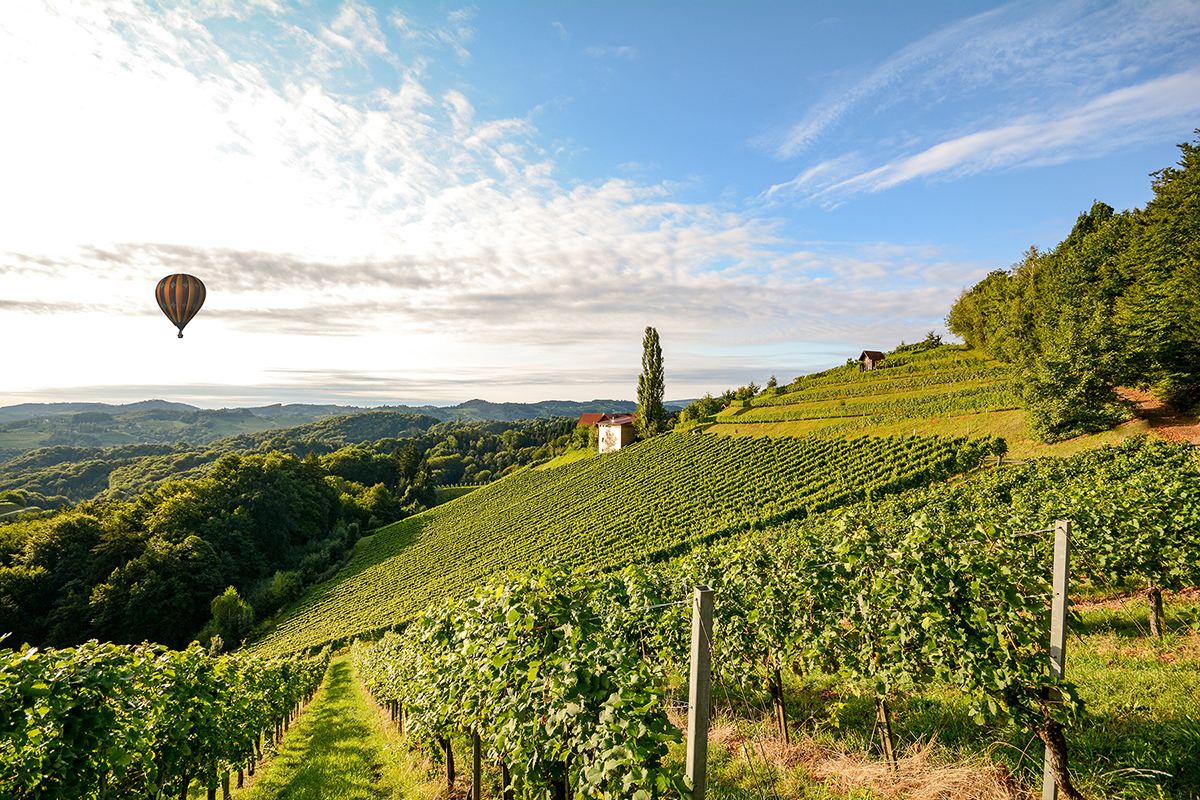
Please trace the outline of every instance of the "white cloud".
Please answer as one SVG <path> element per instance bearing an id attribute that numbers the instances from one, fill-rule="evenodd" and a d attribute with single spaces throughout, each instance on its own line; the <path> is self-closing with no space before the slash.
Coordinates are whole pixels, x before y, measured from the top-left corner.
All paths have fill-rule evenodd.
<path id="1" fill-rule="evenodd" d="M 373 9 L 351 2 L 344 2 L 337 16 L 328 28 L 323 29 L 322 33 L 327 40 L 351 52 L 365 51 L 378 56 L 390 56 L 390 51 Z"/>
<path id="2" fill-rule="evenodd" d="M 631 60 L 636 59 L 638 54 L 637 50 L 630 46 L 623 45 L 619 46 L 591 46 L 584 49 L 585 54 L 595 57 Z"/>
<path id="3" fill-rule="evenodd" d="M 463 64 L 470 63 L 471 53 L 465 46 L 474 40 L 476 31 L 470 24 L 476 15 L 475 9 L 469 7 L 448 12 L 444 25 L 423 26 L 397 11 L 393 11 L 388 20 L 402 35 L 405 41 L 410 44 L 435 45 L 446 45 L 454 52 L 457 60 Z"/>
<path id="4" fill-rule="evenodd" d="M 1164 130 L 1179 130 L 1200 116 L 1200 70 L 1192 70 L 1113 91 L 1076 108 L 1065 109 L 1057 114 L 1030 115 L 997 128 L 962 135 L 864 172 L 855 170 L 862 160 L 857 154 L 813 166 L 788 183 L 772 186 L 767 195 L 798 193 L 833 202 L 856 192 L 877 192 L 917 178 L 950 178 L 1020 166 L 1038 166 L 1096 157 L 1118 149 L 1161 140 Z"/>
<path id="5" fill-rule="evenodd" d="M 0 106 L 15 124 L 0 127 L 0 149 L 24 157 L 0 159 L 1 272 L 7 301 L 0 310 L 0 339 L 37 341 L 42 351 L 69 354 L 66 368 L 42 375 L 24 374 L 20 386 L 207 384 L 263 385 L 277 375 L 318 374 L 335 383 L 341 370 L 385 373 L 400 361 L 409 384 L 423 371 L 442 375 L 441 398 L 464 399 L 455 377 L 493 370 L 514 376 L 558 370 L 567 384 L 584 383 L 601 350 L 637 345 L 646 323 L 687 344 L 834 341 L 850 336 L 910 338 L 958 292 L 963 276 L 939 266 L 944 255 L 789 242 L 778 223 L 680 199 L 680 185 L 613 178 L 585 184 L 563 179 L 529 118 L 484 118 L 463 89 L 434 88 L 421 55 L 400 56 L 404 42 L 435 43 L 446 38 L 393 15 L 394 48 L 368 8 L 345 3 L 315 35 L 280 18 L 281 45 L 258 58 L 229 52 L 195 17 L 132 3 L 67 8 L 60 16 L 29 0 L 13 0 L 0 26 Z M 210 297 L 179 347 L 149 294 L 158 277 L 177 271 L 201 275 Z M 363 52 L 395 59 L 398 84 L 354 93 L 338 73 Z M 444 29 L 454 42 L 470 41 L 470 11 L 451 15 Z M 144 370 L 182 352 L 189 358 L 150 378 Z M 881 271 L 900 274 L 900 284 L 884 290 L 872 284 Z"/>
<path id="6" fill-rule="evenodd" d="M 767 197 L 795 194 L 832 203 L 855 191 L 878 191 L 918 177 L 953 178 L 982 171 L 1091 158 L 1121 148 L 1190 132 L 1200 101 L 1196 83 L 1200 68 L 1200 3 L 1193 0 L 1151 3 L 1122 0 L 1108 4 L 1077 0 L 1053 5 L 1020 1 L 952 24 L 907 47 L 855 83 L 832 93 L 789 129 L 756 141 L 783 160 L 809 153 L 818 157 L 792 180 L 772 187 Z"/>

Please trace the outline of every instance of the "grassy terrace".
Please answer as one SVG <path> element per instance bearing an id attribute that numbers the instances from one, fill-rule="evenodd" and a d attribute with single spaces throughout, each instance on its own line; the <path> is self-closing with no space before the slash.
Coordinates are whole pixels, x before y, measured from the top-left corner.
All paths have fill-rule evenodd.
<path id="1" fill-rule="evenodd" d="M 1020 727 L 979 726 L 968 717 L 965 699 L 953 691 L 936 689 L 896 702 L 893 729 L 906 754 L 896 775 L 890 774 L 880 757 L 873 702 L 868 691 L 862 694 L 831 676 L 787 677 L 785 686 L 794 743 L 786 745 L 775 735 L 768 697 L 718 691 L 717 718 L 709 750 L 715 784 L 709 797 L 752 799 L 767 796 L 817 798 L 859 798 L 900 796 L 1013 798 L 1040 795 L 1043 745 Z M 1067 646 L 1067 675 L 1079 686 L 1085 709 L 1080 725 L 1067 732 L 1076 784 L 1087 797 L 1113 800 L 1186 799 L 1200 797 L 1200 595 L 1167 600 L 1167 632 L 1162 641 L 1149 636 L 1145 598 L 1132 596 L 1081 603 L 1082 624 L 1073 630 Z"/>

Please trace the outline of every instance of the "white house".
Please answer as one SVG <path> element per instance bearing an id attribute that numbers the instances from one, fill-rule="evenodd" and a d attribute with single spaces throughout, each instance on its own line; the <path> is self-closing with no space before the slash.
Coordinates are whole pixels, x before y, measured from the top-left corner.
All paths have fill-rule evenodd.
<path id="1" fill-rule="evenodd" d="M 636 414 L 617 414 L 609 416 L 597 423 L 599 444 L 598 449 L 599 453 L 614 452 L 633 442 L 635 438 L 634 422 L 636 418 Z"/>

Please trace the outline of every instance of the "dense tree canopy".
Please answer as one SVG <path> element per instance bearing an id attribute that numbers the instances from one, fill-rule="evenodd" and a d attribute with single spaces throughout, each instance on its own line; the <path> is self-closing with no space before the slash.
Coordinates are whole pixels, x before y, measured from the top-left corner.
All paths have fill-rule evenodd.
<path id="1" fill-rule="evenodd" d="M 1047 441 L 1102 429 L 1125 413 L 1113 389 L 1120 384 L 1150 387 L 1171 403 L 1184 409 L 1200 404 L 1200 142 L 1180 144 L 1182 157 L 1178 165 L 1153 174 L 1154 197 L 1144 209 L 1118 212 L 1100 201 L 1079 217 L 1069 236 L 1048 253 L 1032 248 L 1009 271 L 995 271 L 962 294 L 947 316 L 948 328 L 972 346 L 996 358 L 1021 364 L 1026 374 L 1024 392 L 1032 427 Z"/>
<path id="2" fill-rule="evenodd" d="M 348 418 L 327 421 L 338 442 L 347 430 L 416 434 L 332 447 L 302 431 L 303 439 L 275 434 L 259 452 L 203 453 L 163 445 L 91 451 L 60 448 L 26 454 L 20 462 L 30 467 L 25 483 L 82 492 L 102 485 L 92 477 L 74 485 L 70 477 L 140 472 L 137 481 L 153 486 L 125 500 L 108 491 L 52 514 L 22 516 L 0 525 L 0 632 L 13 632 L 6 644 L 71 645 L 93 638 L 121 643 L 153 641 L 180 647 L 195 637 L 219 636 L 226 647 L 237 645 L 257 620 L 266 625 L 275 612 L 334 571 L 352 551 L 360 531 L 394 521 L 434 505 L 438 484 L 485 480 L 565 449 L 573 423 L 569 418 L 511 423 L 438 423 L 418 429 L 377 426 L 388 418 L 375 411 L 365 427 Z M 203 467 L 172 475 L 168 465 L 190 466 L 194 456 Z M 25 495 L 15 491 L 5 496 L 23 501 Z"/>

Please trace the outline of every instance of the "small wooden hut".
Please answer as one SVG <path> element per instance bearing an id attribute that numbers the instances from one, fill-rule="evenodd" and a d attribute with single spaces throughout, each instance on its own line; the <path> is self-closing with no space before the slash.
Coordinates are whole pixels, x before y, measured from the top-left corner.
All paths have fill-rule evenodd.
<path id="1" fill-rule="evenodd" d="M 870 371 L 878 367 L 885 357 L 885 353 L 878 351 L 868 351 L 864 350 L 859 357 L 860 369 L 861 372 Z"/>

